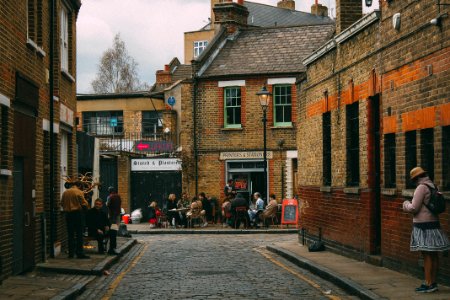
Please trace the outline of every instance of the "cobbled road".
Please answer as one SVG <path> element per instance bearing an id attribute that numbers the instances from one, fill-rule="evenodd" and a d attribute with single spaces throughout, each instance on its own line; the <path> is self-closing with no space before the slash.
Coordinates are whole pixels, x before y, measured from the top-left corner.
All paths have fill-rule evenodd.
<path id="1" fill-rule="evenodd" d="M 134 235 L 140 242 L 141 251 L 135 251 L 134 257 L 129 257 L 127 266 L 118 266 L 115 277 L 103 282 L 103 286 L 97 287 L 97 295 L 100 290 L 108 292 L 103 295 L 103 299 L 336 299 L 351 298 L 341 290 L 329 283 L 318 278 L 280 258 L 275 258 L 287 267 L 281 267 L 270 260 L 267 256 L 277 256 L 266 251 L 264 247 L 269 244 L 296 239 L 297 235 L 244 234 L 246 235 L 162 235 L 154 236 Z M 298 278 L 305 275 L 310 277 L 313 283 L 318 283 L 319 288 L 307 280 Z M 90 298 L 95 295 L 87 291 L 83 298 Z M 295 272 L 301 275 L 296 276 Z"/>

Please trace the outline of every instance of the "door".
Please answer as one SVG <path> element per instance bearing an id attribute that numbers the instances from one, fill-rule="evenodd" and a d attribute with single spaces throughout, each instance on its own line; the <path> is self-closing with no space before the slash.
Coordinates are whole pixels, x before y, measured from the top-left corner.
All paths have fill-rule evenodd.
<path id="1" fill-rule="evenodd" d="M 13 233 L 14 247 L 17 251 L 13 254 L 14 258 L 14 273 L 17 274 L 30 269 L 34 266 L 35 238 L 35 157 L 36 134 L 35 136 L 36 127 L 35 118 L 16 111 L 14 115 L 14 176 L 13 202 L 14 216 L 14 225 L 15 229 Z"/>
<path id="2" fill-rule="evenodd" d="M 372 122 L 371 127 L 372 127 L 371 138 L 373 142 L 373 169 L 374 173 L 373 184 L 373 197 L 374 205 L 373 207 L 374 221 L 373 225 L 375 230 L 374 243 L 374 254 L 381 254 L 381 192 L 380 179 L 381 175 L 380 154 L 380 140 L 381 136 L 380 131 L 380 100 L 379 95 L 375 95 L 377 96 L 371 97 L 371 118 Z"/>
<path id="3" fill-rule="evenodd" d="M 20 274 L 24 270 L 23 265 L 24 241 L 23 243 L 24 231 L 23 225 L 24 223 L 24 192 L 23 194 L 24 186 L 24 161 L 23 157 L 14 157 L 14 167 L 13 171 L 14 181 L 13 202 L 14 200 L 13 211 L 16 212 L 21 212 L 19 213 L 14 213 L 13 218 L 13 275 Z"/>
<path id="4" fill-rule="evenodd" d="M 118 189 L 117 164 L 117 160 L 114 158 L 101 158 L 100 163 L 100 183 L 101 181 L 100 198 L 105 201 L 106 201 L 108 194 L 108 187 L 112 186 Z"/>
<path id="5" fill-rule="evenodd" d="M 147 219 L 148 210 L 147 209 L 151 201 L 157 201 L 159 208 L 166 208 L 166 202 L 169 194 L 174 193 L 178 200 L 181 196 L 182 187 L 181 182 L 181 172 L 131 172 L 131 211 L 141 208 L 143 213 L 144 219 Z"/>

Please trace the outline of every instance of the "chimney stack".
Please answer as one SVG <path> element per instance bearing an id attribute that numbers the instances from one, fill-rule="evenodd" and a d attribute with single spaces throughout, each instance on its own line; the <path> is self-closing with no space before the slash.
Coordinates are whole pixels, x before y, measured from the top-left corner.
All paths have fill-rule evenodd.
<path id="1" fill-rule="evenodd" d="M 325 6 L 318 3 L 318 0 L 316 0 L 314 4 L 311 7 L 311 13 L 318 16 L 327 17 L 328 15 L 328 8 Z"/>
<path id="2" fill-rule="evenodd" d="M 230 0 L 226 1 L 222 1 L 225 3 L 219 3 L 215 5 L 213 9 L 215 17 L 215 26 L 214 27 L 216 32 L 224 25 L 227 29 L 228 33 L 233 33 L 240 27 L 247 27 L 247 20 L 249 13 L 248 9 L 242 5 L 244 1 L 238 1 L 238 3 L 235 3 Z"/>
<path id="3" fill-rule="evenodd" d="M 336 0 L 336 33 L 338 34 L 343 31 L 351 25 L 362 17 L 362 1 L 350 0 Z"/>
<path id="4" fill-rule="evenodd" d="M 277 5 L 278 8 L 282 8 L 286 9 L 295 10 L 295 1 L 293 0 L 282 0 L 278 2 Z"/>

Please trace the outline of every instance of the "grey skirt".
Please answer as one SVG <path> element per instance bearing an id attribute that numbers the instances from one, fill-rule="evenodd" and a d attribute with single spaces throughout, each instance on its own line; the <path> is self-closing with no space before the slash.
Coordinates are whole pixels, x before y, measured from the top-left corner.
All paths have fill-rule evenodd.
<path id="1" fill-rule="evenodd" d="M 439 222 L 431 222 L 427 223 L 414 223 L 413 229 L 411 235 L 410 251 L 443 251 L 450 250 L 450 243 L 449 239 L 447 235 L 440 227 Z"/>

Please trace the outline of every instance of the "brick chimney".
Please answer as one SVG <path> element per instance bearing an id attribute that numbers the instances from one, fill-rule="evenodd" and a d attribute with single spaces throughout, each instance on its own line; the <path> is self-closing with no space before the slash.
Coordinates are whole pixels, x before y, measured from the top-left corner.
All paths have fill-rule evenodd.
<path id="1" fill-rule="evenodd" d="M 340 34 L 339 33 L 343 31 L 351 25 L 362 17 L 362 1 L 350 0 L 336 0 L 336 33 Z"/>
<path id="2" fill-rule="evenodd" d="M 228 33 L 233 33 L 240 27 L 247 27 L 247 20 L 249 13 L 247 8 L 243 5 L 243 1 L 238 0 L 238 3 L 235 3 L 230 0 L 221 1 L 224 3 L 219 3 L 214 6 L 213 9 L 215 17 L 215 26 L 214 26 L 216 33 L 222 26 L 226 26 Z"/>
<path id="3" fill-rule="evenodd" d="M 164 68 L 164 70 L 157 70 L 156 73 L 156 83 L 159 84 L 170 84 L 171 82 L 171 78 L 170 67 L 169 65 L 165 65 Z"/>
<path id="4" fill-rule="evenodd" d="M 293 0 L 282 0 L 278 2 L 277 5 L 278 8 L 282 8 L 286 9 L 295 10 L 295 1 Z"/>
<path id="5" fill-rule="evenodd" d="M 318 16 L 327 17 L 328 15 L 328 8 L 325 6 L 318 3 L 318 0 L 316 0 L 314 4 L 311 7 L 311 13 Z"/>

